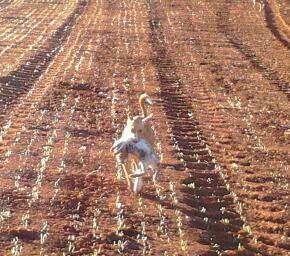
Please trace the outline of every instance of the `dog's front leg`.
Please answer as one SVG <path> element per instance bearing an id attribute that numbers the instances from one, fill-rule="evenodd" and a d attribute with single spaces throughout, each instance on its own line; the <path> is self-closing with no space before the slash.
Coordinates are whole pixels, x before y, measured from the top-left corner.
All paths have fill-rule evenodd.
<path id="1" fill-rule="evenodd" d="M 131 188 L 131 184 L 127 169 L 128 164 L 126 163 L 127 164 L 122 164 L 122 166 L 127 182 L 129 191 L 133 190 Z"/>

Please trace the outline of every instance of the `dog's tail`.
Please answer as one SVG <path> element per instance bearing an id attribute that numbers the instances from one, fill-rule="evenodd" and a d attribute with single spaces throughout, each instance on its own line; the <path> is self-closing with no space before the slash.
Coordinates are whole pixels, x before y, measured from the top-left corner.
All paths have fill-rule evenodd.
<path id="1" fill-rule="evenodd" d="M 140 95 L 139 99 L 139 103 L 142 113 L 143 117 L 147 117 L 147 112 L 145 106 L 145 100 L 148 104 L 152 105 L 152 101 L 150 100 L 148 95 L 145 93 L 144 93 Z"/>

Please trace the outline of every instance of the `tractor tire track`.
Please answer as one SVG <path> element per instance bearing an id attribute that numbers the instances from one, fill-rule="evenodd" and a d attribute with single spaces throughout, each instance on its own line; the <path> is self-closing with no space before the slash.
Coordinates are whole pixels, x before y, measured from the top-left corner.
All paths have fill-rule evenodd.
<path id="1" fill-rule="evenodd" d="M 222 33 L 234 47 L 252 63 L 253 67 L 259 71 L 263 76 L 266 79 L 275 87 L 276 87 L 280 90 L 287 95 L 288 100 L 290 100 L 290 88 L 289 81 L 283 79 L 279 72 L 275 70 L 263 62 L 263 61 L 254 50 L 236 36 L 231 27 L 230 15 L 230 10 L 234 1 L 228 0 L 223 2 L 218 2 L 218 9 L 217 13 L 218 19 L 218 26 L 220 33 Z M 275 28 L 272 21 L 270 7 L 266 5 L 265 14 L 266 12 L 266 19 L 268 22 L 270 29 L 279 41 L 282 39 L 279 33 Z M 289 44 L 283 41 L 283 45 L 289 49 Z"/>
<path id="2" fill-rule="evenodd" d="M 71 210 L 80 210 L 80 216 L 87 203 L 86 199 L 81 201 L 81 208 L 74 204 L 79 202 L 77 200 L 72 202 L 71 197 L 67 197 L 71 192 L 64 189 L 64 193 L 57 193 L 57 189 L 66 187 L 66 183 L 72 176 L 71 172 L 69 176 L 56 170 L 63 169 L 67 164 L 72 170 L 75 165 L 81 164 L 83 159 L 72 159 L 71 154 L 77 158 L 79 153 L 77 150 L 82 142 L 85 145 L 88 136 L 92 137 L 97 135 L 97 132 L 87 131 L 88 127 L 81 129 L 75 121 L 76 117 L 84 119 L 83 114 L 87 111 L 80 106 L 84 102 L 89 102 L 93 104 L 99 102 L 100 96 L 95 94 L 99 90 L 90 85 L 90 81 L 86 84 L 82 84 L 66 82 L 54 82 L 52 87 L 46 95 L 42 97 L 47 90 L 47 86 L 52 86 L 50 79 L 54 81 L 66 80 L 68 75 L 70 77 L 84 71 L 81 64 L 82 60 L 79 55 L 85 47 L 97 47 L 97 43 L 91 45 L 86 41 L 82 40 L 82 36 L 94 39 L 91 32 L 95 27 L 99 16 L 97 2 L 85 7 L 84 14 L 79 19 L 66 44 L 67 48 L 53 61 L 53 65 L 49 65 L 49 71 L 37 83 L 36 89 L 37 95 L 25 103 L 37 102 L 30 109 L 25 111 L 23 119 L 19 118 L 16 121 L 22 125 L 29 123 L 29 130 L 41 131 L 40 134 L 46 134 L 33 145 L 35 151 L 38 152 L 45 146 L 44 138 L 54 130 L 55 135 L 58 135 L 55 142 L 51 148 L 51 155 L 54 156 L 48 163 L 45 171 L 47 180 L 40 196 L 40 201 L 37 206 L 33 205 L 34 210 L 31 215 L 35 221 L 29 226 L 29 230 L 40 229 L 39 222 L 40 218 L 44 224 L 45 220 L 50 227 L 51 236 L 49 236 L 49 243 L 54 243 L 57 248 L 50 248 L 54 253 L 56 249 L 63 250 L 63 245 L 69 243 L 67 236 L 63 238 L 63 230 L 60 231 L 63 218 L 57 218 L 65 212 L 69 215 Z M 28 239 L 20 231 L 21 239 L 24 246 L 25 255 L 30 255 L 31 250 L 34 252 L 44 249 L 42 245 L 38 243 L 39 237 Z M 17 221 L 21 218 L 22 209 L 28 209 L 17 204 L 13 210 L 13 217 L 11 226 L 17 227 Z M 97 99 L 92 102 L 84 100 L 77 104 L 77 99 L 87 96 L 82 91 L 89 92 L 94 90 L 94 94 Z M 13 231 L 4 231 L 0 233 L 1 240 L 4 235 L 3 243 L 9 244 L 13 237 Z M 39 112 L 49 113 L 39 125 L 33 123 L 33 120 Z M 87 76 L 82 77 L 88 80 L 94 71 L 94 65 L 87 60 L 86 64 Z M 6 166 L 5 172 L 9 174 L 9 178 L 14 173 L 13 169 Z M 64 155 L 60 158 L 60 153 L 69 145 L 69 153 Z M 87 125 L 91 124 L 90 115 L 86 113 L 87 120 L 81 124 Z M 68 104 L 62 105 L 61 97 L 67 96 Z M 35 111 L 35 115 L 29 115 L 29 118 L 25 116 L 29 110 Z M 17 141 L 13 143 L 20 148 L 26 145 Z M 11 137 L 5 139 L 6 147 L 11 143 Z M 32 168 L 38 169 L 33 161 L 28 161 Z M 77 185 L 73 182 L 70 187 L 80 185 L 81 187 L 83 181 L 78 181 Z M 28 177 L 28 182 L 33 183 L 33 177 Z M 91 54 L 85 54 L 87 59 L 91 58 Z M 26 164 L 20 161 L 19 167 Z M 9 202 L 13 202 L 13 194 Z M 54 219 L 50 219 L 49 215 L 53 215 Z M 17 134 L 24 135 L 18 130 Z M 26 243 L 28 240 L 37 240 L 30 242 Z M 32 135 L 29 131 L 26 136 Z M 75 234 L 78 242 L 79 237 Z M 68 142 L 69 134 L 71 138 Z M 52 124 L 52 127 L 46 124 Z M 92 142 L 89 146 L 94 142 L 94 137 Z M 87 65 L 89 62 L 91 66 Z"/>
<path id="3" fill-rule="evenodd" d="M 283 144 L 277 143 L 277 147 L 281 147 L 281 152 L 268 152 L 267 148 L 262 150 L 257 147 L 258 140 L 256 135 L 261 136 L 262 140 L 268 138 L 258 130 L 245 128 L 244 133 L 241 129 L 249 120 L 243 124 L 243 118 L 251 113 L 252 109 L 246 108 L 236 117 L 227 105 L 222 104 L 228 94 L 231 99 L 236 98 L 235 89 L 233 83 L 233 92 L 224 90 L 219 85 L 217 89 L 212 85 L 217 82 L 211 73 L 215 74 L 220 79 L 223 75 L 227 75 L 223 81 L 223 85 L 234 74 L 239 78 L 238 67 L 246 73 L 248 60 L 239 56 L 232 45 L 225 39 L 217 37 L 218 33 L 214 23 L 207 17 L 201 20 L 202 15 L 196 15 L 191 1 L 183 1 L 175 8 L 171 8 L 172 14 L 168 19 L 168 23 L 175 37 L 170 38 L 169 44 L 175 43 L 175 38 L 182 38 L 182 43 L 177 44 L 179 51 L 185 50 L 184 54 L 195 52 L 188 63 L 198 63 L 191 68 L 182 66 L 182 61 L 177 60 L 177 66 L 181 73 L 182 80 L 185 82 L 187 94 L 196 97 L 193 105 L 203 131 L 206 135 L 209 144 L 220 164 L 227 172 L 226 176 L 234 192 L 241 202 L 240 206 L 242 210 L 244 202 L 249 210 L 244 210 L 245 220 L 260 243 L 253 242 L 253 246 L 259 248 L 264 254 L 273 255 L 281 255 L 288 251 L 287 240 L 284 239 L 288 229 L 288 225 L 281 222 L 288 218 L 286 211 L 289 199 L 287 165 L 289 161 L 287 150 L 283 152 Z M 192 21 L 187 17 L 181 18 L 185 2 L 190 2 L 189 9 L 195 16 Z M 235 74 L 227 66 L 227 74 L 222 74 L 222 67 L 217 63 L 226 63 L 234 68 Z M 217 8 L 210 2 L 199 8 L 205 8 L 212 6 L 206 10 L 214 12 Z M 274 163 L 280 171 L 272 173 L 271 169 Z M 262 221 L 270 226 L 256 224 Z M 273 202 L 273 194 L 276 195 L 277 202 Z M 283 95 L 282 99 L 287 103 L 287 98 Z M 263 100 L 264 98 L 257 97 L 256 101 Z M 279 165 L 278 158 L 285 166 Z M 252 212 L 260 216 L 250 216 Z M 259 82 L 254 80 L 253 85 Z M 242 102 L 240 109 L 244 108 Z M 248 130 L 251 132 L 246 136 Z M 201 22 L 196 25 L 196 21 Z M 192 47 L 188 48 L 191 43 Z M 233 108 L 239 109 L 235 106 Z"/>
<path id="4" fill-rule="evenodd" d="M 1 18 L 4 24 L 1 28 L 0 37 L 2 38 L 0 54 L 2 62 L 0 66 L 1 74 L 0 76 L 6 76 L 11 72 L 15 70 L 26 60 L 34 56 L 36 52 L 45 47 L 45 43 L 48 43 L 48 39 L 52 37 L 54 32 L 65 22 L 68 17 L 74 10 L 78 3 L 76 0 L 74 3 L 54 2 L 58 4 L 43 5 L 43 3 L 36 1 L 29 1 L 21 4 L 19 7 L 15 7 L 1 15 Z"/>
<path id="5" fill-rule="evenodd" d="M 41 76 L 45 71 L 54 58 L 60 50 L 62 45 L 67 39 L 72 29 L 78 18 L 83 12 L 87 4 L 87 1 L 80 1 L 75 9 L 71 15 L 67 19 L 62 26 L 57 29 L 52 37 L 48 39 L 48 43 L 46 47 L 38 52 L 24 63 L 16 70 L 12 72 L 7 76 L 3 77 L 0 77 L 0 87 L 1 91 L 0 96 L 0 104 L 2 107 L 0 114 L 0 116 L 3 116 L 11 105 L 16 102 L 19 97 L 27 92 Z"/>
<path id="6" fill-rule="evenodd" d="M 157 71 L 160 84 L 162 104 L 165 111 L 173 134 L 173 139 L 176 143 L 179 149 L 179 155 L 184 162 L 184 166 L 188 169 L 189 178 L 184 180 L 184 184 L 189 185 L 194 183 L 195 189 L 184 189 L 184 193 L 183 202 L 194 209 L 196 214 L 204 220 L 203 228 L 207 231 L 201 241 L 203 243 L 211 244 L 217 254 L 236 251 L 242 243 L 248 254 L 260 253 L 260 251 L 251 247 L 248 242 L 249 237 L 242 237 L 238 235 L 242 228 L 244 222 L 235 210 L 235 206 L 233 200 L 229 195 L 230 191 L 227 190 L 226 185 L 216 168 L 217 166 L 214 162 L 212 157 L 207 149 L 206 143 L 201 132 L 197 127 L 197 123 L 191 118 L 192 110 L 189 100 L 184 91 L 183 85 L 177 73 L 176 68 L 166 48 L 165 37 L 163 33 L 162 21 L 156 7 L 156 2 L 148 0 L 146 4 L 150 18 L 149 23 L 151 31 L 150 39 L 153 50 L 152 61 Z M 224 217 L 229 219 L 229 225 L 225 225 L 221 222 Z M 202 160 L 200 162 L 195 159 L 194 154 Z M 225 207 L 225 212 L 220 212 L 221 207 Z M 199 208 L 206 209 L 205 211 L 198 211 Z"/>

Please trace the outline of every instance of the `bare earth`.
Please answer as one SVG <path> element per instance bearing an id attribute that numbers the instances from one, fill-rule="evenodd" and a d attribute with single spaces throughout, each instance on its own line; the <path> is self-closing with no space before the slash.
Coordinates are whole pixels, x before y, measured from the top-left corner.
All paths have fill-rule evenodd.
<path id="1" fill-rule="evenodd" d="M 183 0 L 46 0 L 1 0 L 0 5 L 0 194 L 0 255 L 107 255 L 133 255 L 248 256 L 252 255 L 281 256 L 290 255 L 290 169 L 290 2 L 286 0 L 255 1 L 247 0 L 205 0 L 201 1 Z M 140 195 L 133 194 L 128 191 L 125 179 L 118 170 L 115 159 L 109 150 L 115 138 L 120 136 L 128 115 L 132 116 L 139 113 L 138 96 L 146 91 L 156 103 L 147 110 L 154 115 L 152 123 L 156 130 L 158 145 L 157 152 L 162 156 L 162 174 L 156 185 L 148 178 Z"/>

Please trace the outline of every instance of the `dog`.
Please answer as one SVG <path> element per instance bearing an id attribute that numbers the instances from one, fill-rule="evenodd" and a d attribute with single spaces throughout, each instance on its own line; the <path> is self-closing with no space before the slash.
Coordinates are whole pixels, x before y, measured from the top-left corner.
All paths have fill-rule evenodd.
<path id="1" fill-rule="evenodd" d="M 128 185 L 129 190 L 131 190 L 131 186 L 130 177 L 135 178 L 134 187 L 134 191 L 140 191 L 143 181 L 141 176 L 145 175 L 150 164 L 153 168 L 157 166 L 157 160 L 151 161 L 140 161 L 140 155 L 138 155 L 137 151 L 143 148 L 147 153 L 152 151 L 153 155 L 157 156 L 154 150 L 155 142 L 155 133 L 148 121 L 154 116 L 152 114 L 148 115 L 145 106 L 145 102 L 152 105 L 152 102 L 146 93 L 140 95 L 139 100 L 139 104 L 141 109 L 142 115 L 139 115 L 132 118 L 128 117 L 127 123 L 122 133 L 121 138 L 116 141 L 111 149 L 116 156 L 117 160 L 122 166 L 122 168 L 125 174 Z M 136 177 L 136 173 L 129 176 L 127 171 L 132 166 L 129 166 L 133 164 L 135 168 L 133 168 L 138 170 L 137 162 L 141 171 Z M 135 152 L 134 150 L 126 150 L 130 145 L 134 145 Z M 119 145 L 127 145 L 125 149 Z M 154 180 L 157 175 L 154 175 Z M 136 188 L 138 185 L 140 189 Z"/>

